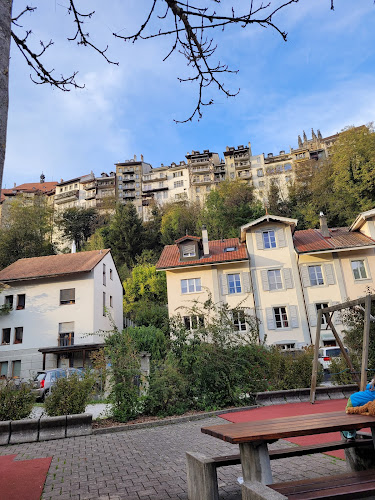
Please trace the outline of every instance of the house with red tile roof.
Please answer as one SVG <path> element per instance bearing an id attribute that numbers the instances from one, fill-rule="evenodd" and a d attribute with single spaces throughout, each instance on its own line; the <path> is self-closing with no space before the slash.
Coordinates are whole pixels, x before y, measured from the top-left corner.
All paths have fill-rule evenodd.
<path id="1" fill-rule="evenodd" d="M 21 259 L 0 271 L 0 282 L 6 285 L 0 295 L 0 306 L 8 305 L 11 309 L 9 313 L 0 317 L 0 377 L 19 377 L 25 379 L 31 378 L 37 371 L 60 367 L 83 367 L 90 364 L 90 352 L 99 348 L 104 341 L 102 332 L 113 330 L 113 323 L 121 330 L 123 326 L 122 285 L 109 249 L 76 253 Z"/>
<path id="2" fill-rule="evenodd" d="M 190 300 L 197 299 L 203 303 L 210 292 L 216 303 L 226 303 L 230 307 L 236 307 L 239 303 L 256 317 L 261 341 L 277 345 L 284 349 L 297 349 L 314 343 L 319 309 L 363 296 L 372 285 L 375 274 L 375 209 L 360 214 L 350 228 L 328 228 L 325 215 L 320 213 L 320 229 L 297 230 L 298 220 L 277 216 L 267 215 L 242 226 L 240 230 L 240 239 L 209 241 L 207 231 L 203 230 L 201 239 L 195 236 L 184 236 L 171 245 L 165 246 L 156 268 L 167 272 L 168 304 L 170 317 L 179 312 L 183 317 Z M 322 346 L 337 345 L 333 333 L 323 317 L 321 340 Z M 343 329 L 342 318 L 335 312 L 331 322 L 340 335 Z M 234 331 L 238 330 L 239 324 L 238 319 L 234 323 Z M 189 318 L 184 322 L 189 326 Z"/>

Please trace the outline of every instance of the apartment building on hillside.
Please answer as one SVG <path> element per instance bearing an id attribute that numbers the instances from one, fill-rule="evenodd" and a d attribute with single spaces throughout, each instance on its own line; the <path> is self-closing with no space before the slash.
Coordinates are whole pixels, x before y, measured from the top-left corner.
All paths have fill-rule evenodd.
<path id="1" fill-rule="evenodd" d="M 188 153 L 186 156 L 190 182 L 190 187 L 189 200 L 196 202 L 203 203 L 208 193 L 215 188 L 215 174 L 221 162 L 218 154 L 205 149 L 203 152 L 193 150 L 192 153 Z"/>
<path id="2" fill-rule="evenodd" d="M 350 228 L 328 228 L 325 216 L 320 215 L 321 229 L 296 230 L 297 220 L 277 216 L 267 215 L 241 227 L 240 239 L 209 241 L 207 232 L 203 231 L 202 238 L 184 236 L 171 245 L 165 247 L 157 265 L 157 269 L 166 271 L 168 292 L 169 315 L 184 314 L 184 304 L 188 312 L 190 300 L 198 299 L 202 304 L 210 291 L 215 302 L 227 303 L 231 308 L 239 305 L 257 318 L 259 326 L 259 339 L 279 346 L 283 349 L 294 349 L 314 343 L 318 309 L 366 295 L 369 286 L 373 286 L 375 275 L 375 209 L 360 214 Z M 322 345 L 336 345 L 334 337 L 323 317 L 321 340 Z M 332 320 L 339 333 L 343 331 L 342 318 L 336 311 Z M 248 327 L 236 317 L 233 324 L 233 331 L 243 330 Z"/>

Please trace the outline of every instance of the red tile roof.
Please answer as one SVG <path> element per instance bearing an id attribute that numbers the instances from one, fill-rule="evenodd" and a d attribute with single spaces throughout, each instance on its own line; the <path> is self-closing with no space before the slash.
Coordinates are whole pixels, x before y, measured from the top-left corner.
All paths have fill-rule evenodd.
<path id="1" fill-rule="evenodd" d="M 39 183 L 41 182 L 33 183 L 25 183 L 15 187 L 14 190 L 19 191 L 32 191 L 30 192 L 38 191 L 47 192 L 54 189 L 56 187 L 57 183 L 58 182 L 52 181 L 54 182 L 47 182 Z"/>
<path id="2" fill-rule="evenodd" d="M 20 259 L 4 269 L 0 273 L 0 282 L 18 281 L 34 279 L 45 277 L 53 277 L 91 271 L 102 259 L 106 255 L 111 251 L 107 249 L 105 250 L 96 250 L 84 252 L 29 258 Z"/>
<path id="3" fill-rule="evenodd" d="M 15 194 L 14 191 L 15 190 L 9 189 L 2 189 L 1 192 L 0 202 L 4 201 L 7 194 L 8 195 Z"/>
<path id="4" fill-rule="evenodd" d="M 165 269 L 183 267 L 196 265 L 211 264 L 223 262 L 228 262 L 248 259 L 246 244 L 241 244 L 238 238 L 234 238 L 230 239 L 209 241 L 209 256 L 206 257 L 202 256 L 199 260 L 180 261 L 180 252 L 177 244 L 165 246 L 160 258 L 156 266 L 158 270 Z M 224 249 L 231 247 L 235 247 L 236 251 L 225 252 Z"/>
<path id="5" fill-rule="evenodd" d="M 175 240 L 176 245 L 177 244 L 183 241 L 188 240 L 200 241 L 201 239 L 201 237 L 187 235 Z"/>
<path id="6" fill-rule="evenodd" d="M 348 228 L 335 228 L 329 230 L 330 236 L 329 238 L 323 237 L 320 230 L 314 229 L 295 231 L 293 237 L 295 250 L 299 253 L 304 253 L 309 252 L 350 248 L 369 246 L 375 246 L 375 241 L 365 235 L 358 232 L 350 232 Z"/>

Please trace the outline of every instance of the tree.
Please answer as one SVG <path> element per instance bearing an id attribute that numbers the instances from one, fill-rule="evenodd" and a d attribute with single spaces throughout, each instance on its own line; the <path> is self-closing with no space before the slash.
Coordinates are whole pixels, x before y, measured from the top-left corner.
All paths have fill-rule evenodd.
<path id="1" fill-rule="evenodd" d="M 181 201 L 168 204 L 164 208 L 164 213 L 161 222 L 161 227 L 162 243 L 166 245 L 173 244 L 175 240 L 187 234 L 191 235 L 195 235 L 200 232 L 198 229 L 198 221 L 201 208 L 198 203 L 192 203 L 185 201 Z"/>
<path id="2" fill-rule="evenodd" d="M 84 242 L 93 234 L 97 218 L 97 211 L 93 208 L 72 207 L 65 210 L 59 217 L 56 222 L 64 237 L 75 242 L 77 250 L 81 250 Z"/>
<path id="3" fill-rule="evenodd" d="M 232 26 L 243 29 L 255 25 L 270 28 L 280 34 L 283 40 L 287 41 L 287 33 L 279 28 L 275 23 L 275 18 L 283 9 L 299 0 L 280 0 L 264 4 L 260 1 L 250 0 L 247 5 L 245 1 L 238 7 L 219 0 L 205 5 L 198 2 L 186 3 L 176 0 L 153 0 L 149 9 L 145 11 L 145 22 L 131 35 L 125 36 L 121 33 L 113 33 L 115 37 L 126 42 L 135 42 L 140 39 L 149 40 L 163 36 L 172 37 L 171 47 L 164 60 L 175 53 L 185 58 L 190 71 L 186 76 L 177 79 L 181 82 L 190 82 L 197 85 L 197 104 L 189 117 L 185 121 L 191 120 L 196 116 L 201 119 L 203 107 L 213 104 L 213 98 L 205 95 L 209 87 L 213 86 L 226 96 L 235 96 L 239 91 L 228 91 L 224 83 L 226 73 L 237 73 L 216 59 L 217 40 L 211 33 L 217 36 L 223 30 Z M 57 77 L 53 69 L 48 69 L 43 62 L 45 53 L 53 44 L 52 39 L 48 42 L 41 41 L 38 49 L 33 48 L 30 38 L 31 30 L 23 27 L 20 23 L 25 14 L 35 12 L 36 8 L 27 6 L 12 17 L 12 0 L 1 0 L 0 5 L 0 187 L 1 183 L 5 155 L 6 133 L 8 106 L 8 86 L 10 43 L 11 38 L 22 54 L 31 72 L 30 78 L 37 84 L 49 84 L 63 91 L 81 87 L 76 81 L 77 71 L 70 75 Z M 104 58 L 109 64 L 119 64 L 107 58 L 107 47 L 102 49 L 94 44 L 85 29 L 85 21 L 93 16 L 95 12 L 80 12 L 76 6 L 76 0 L 66 0 L 65 7 L 73 22 L 75 32 L 67 39 L 80 45 L 91 48 Z M 333 9 L 333 0 L 331 0 L 331 9 Z"/>
<path id="4" fill-rule="evenodd" d="M 200 217 L 200 223 L 206 225 L 210 239 L 215 239 L 237 237 L 240 226 L 263 215 L 264 210 L 260 203 L 254 200 L 253 191 L 253 187 L 247 185 L 238 180 L 234 181 L 225 181 L 215 190 L 210 192 L 207 198 Z"/>
<path id="5" fill-rule="evenodd" d="M 122 266 L 126 265 L 127 269 L 133 267 L 136 261 L 136 256 L 141 254 L 144 247 L 144 231 L 141 220 L 138 215 L 135 205 L 131 203 L 117 205 L 115 213 L 108 228 L 107 242 L 110 248 L 117 267 L 120 271 Z"/>
<path id="6" fill-rule="evenodd" d="M 21 258 L 27 258 L 55 254 L 54 248 L 51 242 L 52 226 L 52 210 L 47 206 L 47 202 L 43 196 L 35 196 L 31 205 L 25 205 L 23 197 L 18 197 L 9 204 L 6 215 L 2 221 L 2 225 L 0 229 L 0 267 L 3 268 L 11 264 Z"/>

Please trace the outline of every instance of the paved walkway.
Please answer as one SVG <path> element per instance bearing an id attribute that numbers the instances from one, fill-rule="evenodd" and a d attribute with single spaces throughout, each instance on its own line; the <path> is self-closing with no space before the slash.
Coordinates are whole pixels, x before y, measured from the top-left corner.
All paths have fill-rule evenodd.
<path id="1" fill-rule="evenodd" d="M 185 451 L 200 451 L 212 456 L 223 454 L 232 454 L 238 452 L 238 447 L 218 440 L 199 431 L 202 426 L 222 424 L 223 420 L 217 417 L 196 421 L 146 429 L 35 443 L 0 447 L 0 455 L 17 454 L 19 460 L 52 456 L 52 461 L 44 488 L 43 499 L 108 500 L 187 500 L 187 493 L 185 459 Z M 275 481 L 283 481 L 307 478 L 339 473 L 346 470 L 345 462 L 323 454 L 271 461 Z M 237 477 L 241 475 L 240 466 L 219 469 L 218 474 L 221 499 L 232 500 L 240 500 L 240 487 L 237 482 Z M 285 442 L 273 443 L 273 447 L 283 447 L 289 444 Z"/>

